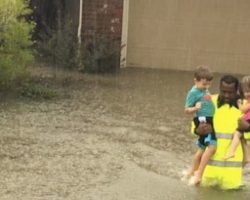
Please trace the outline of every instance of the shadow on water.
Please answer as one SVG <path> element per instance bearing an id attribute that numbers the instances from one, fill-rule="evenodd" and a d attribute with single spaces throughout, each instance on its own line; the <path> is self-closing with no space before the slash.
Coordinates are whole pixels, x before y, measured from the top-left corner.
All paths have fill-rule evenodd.
<path id="1" fill-rule="evenodd" d="M 186 93 L 193 84 L 193 74 L 188 72 L 131 68 L 127 68 L 115 75 L 83 75 L 83 80 L 76 85 L 64 88 L 68 98 L 64 98 L 45 102 L 19 100 L 5 103 L 1 107 L 0 123 L 1 127 L 0 134 L 0 177 L 0 194 L 3 199 L 32 199 L 36 198 L 47 199 L 99 199 L 98 194 L 104 199 L 167 199 L 214 199 L 227 200 L 236 198 L 245 199 L 249 194 L 248 190 L 225 192 L 219 190 L 189 187 L 180 181 L 180 171 L 190 164 L 191 157 L 195 149 L 192 136 L 188 133 L 191 118 L 186 116 L 183 111 Z M 216 75 L 211 91 L 215 93 L 219 84 L 219 75 Z M 146 197 L 145 195 L 145 187 L 150 188 Z M 129 182 L 128 177 L 137 180 Z M 131 190 L 136 190 L 133 197 Z M 117 194 L 117 188 L 121 191 Z"/>

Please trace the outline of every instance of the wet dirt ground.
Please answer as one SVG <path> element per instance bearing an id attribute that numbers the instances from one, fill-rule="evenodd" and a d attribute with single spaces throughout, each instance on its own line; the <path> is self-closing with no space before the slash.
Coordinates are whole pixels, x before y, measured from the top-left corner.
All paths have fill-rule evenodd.
<path id="1" fill-rule="evenodd" d="M 78 75 L 78 81 L 64 85 L 58 89 L 63 96 L 50 100 L 39 100 L 17 99 L 2 101 L 0 107 L 0 200 L 64 200 L 156 200 L 209 199 L 213 196 L 217 199 L 232 199 L 249 195 L 248 190 L 244 190 L 240 192 L 221 193 L 221 191 L 190 187 L 180 181 L 180 172 L 189 165 L 195 147 L 192 136 L 188 134 L 190 118 L 186 117 L 183 112 L 184 97 L 192 82 L 191 73 L 159 70 L 124 69 L 117 75 Z"/>

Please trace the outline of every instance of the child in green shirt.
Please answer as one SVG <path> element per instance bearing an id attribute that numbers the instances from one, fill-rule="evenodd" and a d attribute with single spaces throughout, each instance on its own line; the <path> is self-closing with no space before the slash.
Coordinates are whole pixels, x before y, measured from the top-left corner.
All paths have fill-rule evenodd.
<path id="1" fill-rule="evenodd" d="M 188 93 L 186 98 L 185 107 L 185 113 L 194 114 L 194 118 L 193 121 L 195 125 L 194 133 L 196 129 L 200 123 L 207 123 L 211 124 L 212 128 L 212 132 L 204 135 L 198 135 L 198 139 L 195 143 L 198 145 L 198 149 L 193 158 L 191 168 L 185 177 L 191 177 L 189 184 L 194 185 L 198 185 L 201 181 L 204 170 L 211 156 L 215 153 L 216 149 L 216 135 L 213 126 L 213 117 L 215 109 L 213 103 L 212 103 L 210 94 L 208 90 L 210 86 L 213 76 L 208 67 L 201 66 L 196 69 L 194 75 L 194 85 Z"/>

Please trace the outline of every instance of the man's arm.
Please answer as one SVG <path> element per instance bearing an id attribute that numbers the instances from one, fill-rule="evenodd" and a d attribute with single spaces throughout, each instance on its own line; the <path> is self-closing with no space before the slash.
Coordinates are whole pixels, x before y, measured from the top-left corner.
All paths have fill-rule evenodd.
<path id="1" fill-rule="evenodd" d="M 245 120 L 241 118 L 238 120 L 238 129 L 243 130 L 247 130 L 249 127 L 250 126 L 248 122 Z"/>

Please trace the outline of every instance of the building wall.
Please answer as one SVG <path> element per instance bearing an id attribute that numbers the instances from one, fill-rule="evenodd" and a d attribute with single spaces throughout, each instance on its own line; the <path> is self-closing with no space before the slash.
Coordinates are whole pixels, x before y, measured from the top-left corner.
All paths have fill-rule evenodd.
<path id="1" fill-rule="evenodd" d="M 83 0 L 83 28 L 82 30 L 83 40 L 87 39 L 87 40 L 97 36 L 99 35 L 106 34 L 110 35 L 113 39 L 121 40 L 122 23 L 123 1 L 124 0 Z"/>
<path id="2" fill-rule="evenodd" d="M 194 67 L 201 64 L 209 65 L 213 71 L 232 73 L 250 73 L 250 1 L 246 0 L 129 0 L 129 7 L 128 38 L 126 61 L 127 66 L 176 69 L 185 70 L 193 70 Z"/>
<path id="3" fill-rule="evenodd" d="M 117 71 L 120 67 L 121 48 L 122 28 L 123 4 L 123 0 L 83 0 L 82 27 L 82 35 L 81 33 L 83 47 L 82 56 L 83 54 L 84 70 L 91 72 L 109 72 Z"/>

